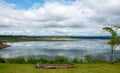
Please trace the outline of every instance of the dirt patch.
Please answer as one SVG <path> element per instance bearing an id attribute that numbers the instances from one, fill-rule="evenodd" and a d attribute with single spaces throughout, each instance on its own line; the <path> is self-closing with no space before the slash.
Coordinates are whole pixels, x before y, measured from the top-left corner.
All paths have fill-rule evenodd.
<path id="1" fill-rule="evenodd" d="M 41 64 L 37 63 L 36 66 L 36 68 L 40 69 L 38 68 L 50 69 L 63 68 L 74 68 L 75 67 L 74 64 Z"/>

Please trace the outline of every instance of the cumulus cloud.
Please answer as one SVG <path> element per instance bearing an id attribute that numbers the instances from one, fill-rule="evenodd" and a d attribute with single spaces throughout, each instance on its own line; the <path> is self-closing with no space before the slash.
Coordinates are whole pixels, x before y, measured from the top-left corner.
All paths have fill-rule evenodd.
<path id="1" fill-rule="evenodd" d="M 119 23 L 120 17 L 120 1 L 118 0 L 69 0 L 71 1 L 64 0 L 58 1 L 60 0 L 47 0 L 42 6 L 38 3 L 34 3 L 32 7 L 28 9 L 25 9 L 21 8 L 15 4 L 8 3 L 3 0 L 1 1 L 0 2 L 0 35 L 23 35 L 106 35 L 104 34 L 103 34 L 102 27 L 107 26 L 109 26 L 120 25 Z M 31 0 L 27 0 L 25 1 L 29 1 Z"/>

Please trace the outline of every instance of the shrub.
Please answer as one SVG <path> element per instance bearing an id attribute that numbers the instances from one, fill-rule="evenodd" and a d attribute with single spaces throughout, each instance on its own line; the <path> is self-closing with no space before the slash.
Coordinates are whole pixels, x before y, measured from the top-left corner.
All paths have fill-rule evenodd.
<path id="1" fill-rule="evenodd" d="M 64 63 L 69 63 L 69 61 L 66 57 L 62 56 L 58 56 L 54 59 L 54 63 L 59 63 L 57 64 Z"/>
<path id="2" fill-rule="evenodd" d="M 24 57 L 17 57 L 15 58 L 9 58 L 5 59 L 6 63 L 13 63 L 22 64 L 26 63 L 26 61 Z"/>
<path id="3" fill-rule="evenodd" d="M 75 57 L 72 62 L 75 63 L 79 63 L 79 59 L 76 57 Z"/>
<path id="4" fill-rule="evenodd" d="M 83 59 L 80 59 L 79 63 L 84 63 Z"/>
<path id="5" fill-rule="evenodd" d="M 93 58 L 91 54 L 87 54 L 84 56 L 85 62 L 90 63 L 91 63 Z"/>
<path id="6" fill-rule="evenodd" d="M 39 58 L 37 62 L 44 63 L 49 63 L 50 61 L 46 58 L 41 57 L 40 60 Z"/>
<path id="7" fill-rule="evenodd" d="M 71 60 L 63 56 L 58 56 L 52 59 L 44 58 L 45 57 L 38 58 L 34 58 L 36 57 L 31 56 L 25 59 L 24 57 L 8 58 L 1 58 L 0 56 L 0 63 L 14 63 L 23 64 L 27 63 L 30 64 L 43 63 L 55 63 L 59 64 L 63 63 L 61 64 L 68 63 L 106 63 L 107 61 L 105 59 L 101 58 L 93 58 L 92 55 L 88 54 L 84 56 L 84 61 L 83 59 L 79 60 L 80 59 L 76 57 Z M 116 63 L 120 62 L 120 58 L 115 61 Z"/>
<path id="8" fill-rule="evenodd" d="M 15 62 L 15 63 L 22 64 L 26 63 L 26 61 L 24 57 L 16 57 L 18 58 L 14 58 Z"/>
<path id="9" fill-rule="evenodd" d="M 52 60 L 49 60 L 49 63 L 53 64 L 54 62 L 53 58 Z"/>
<path id="10" fill-rule="evenodd" d="M 13 58 L 9 58 L 5 59 L 6 61 L 6 63 L 15 63 L 15 59 Z"/>
<path id="11" fill-rule="evenodd" d="M 0 44 L 3 44 L 1 41 Z"/>
<path id="12" fill-rule="evenodd" d="M 38 60 L 34 57 L 32 56 L 30 56 L 29 58 L 28 56 L 27 63 L 32 64 L 36 64 Z"/>
<path id="13" fill-rule="evenodd" d="M 5 59 L 0 57 L 0 63 L 5 63 Z"/>
<path id="14" fill-rule="evenodd" d="M 115 61 L 115 63 L 120 63 L 120 58 L 117 58 Z"/>

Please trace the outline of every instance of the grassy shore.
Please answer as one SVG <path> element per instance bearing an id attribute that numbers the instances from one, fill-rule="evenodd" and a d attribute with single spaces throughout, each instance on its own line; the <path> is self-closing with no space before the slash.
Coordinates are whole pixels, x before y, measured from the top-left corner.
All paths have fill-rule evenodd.
<path id="1" fill-rule="evenodd" d="M 5 63 L 5 64 L 0 63 L 0 73 L 120 73 L 120 63 L 112 64 L 103 63 L 99 64 L 76 64 L 76 67 L 75 68 L 67 69 L 37 69 L 35 68 L 35 64 L 9 64 Z"/>

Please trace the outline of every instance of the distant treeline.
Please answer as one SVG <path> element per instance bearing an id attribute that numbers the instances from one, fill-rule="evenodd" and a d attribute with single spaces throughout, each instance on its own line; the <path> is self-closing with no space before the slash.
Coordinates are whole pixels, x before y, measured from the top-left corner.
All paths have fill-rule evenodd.
<path id="1" fill-rule="evenodd" d="M 60 40 L 58 41 L 62 40 L 60 41 L 65 40 L 72 37 L 66 36 L 25 36 L 11 35 L 1 35 L 0 38 L 0 42 L 13 42 L 26 41 L 53 41 Z"/>
<path id="2" fill-rule="evenodd" d="M 9 38 L 7 37 L 12 38 L 19 38 L 17 37 L 22 38 L 79 38 L 92 39 L 108 39 L 112 37 L 110 36 L 54 36 L 56 35 L 50 36 L 45 36 L 47 35 L 43 36 L 34 36 L 20 35 L 0 35 L 0 38 Z"/>
<path id="3" fill-rule="evenodd" d="M 34 36 L 20 35 L 0 35 L 0 42 L 15 42 L 28 41 L 67 41 L 71 40 L 69 41 L 73 40 L 86 39 L 109 39 L 112 37 L 110 36 Z"/>
<path id="4" fill-rule="evenodd" d="M 0 37 L 16 37 L 14 38 L 20 37 L 33 38 L 71 38 L 71 36 L 34 36 L 22 35 L 0 35 Z"/>

